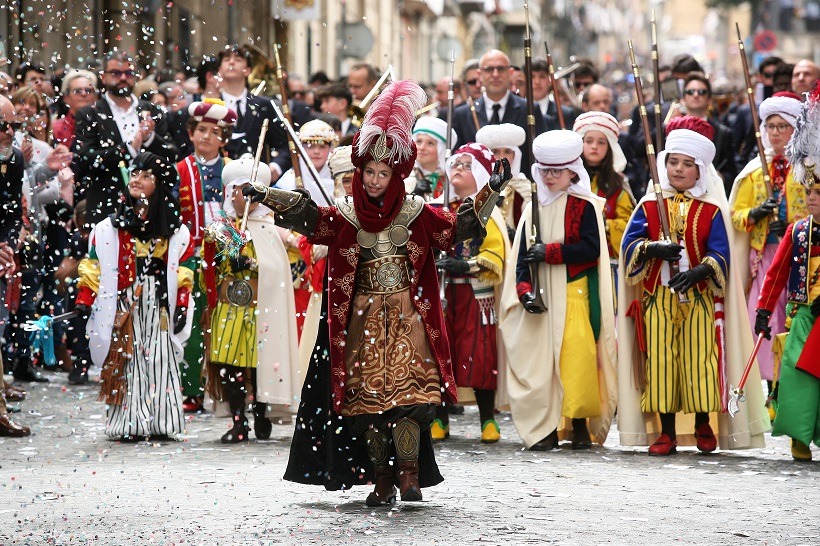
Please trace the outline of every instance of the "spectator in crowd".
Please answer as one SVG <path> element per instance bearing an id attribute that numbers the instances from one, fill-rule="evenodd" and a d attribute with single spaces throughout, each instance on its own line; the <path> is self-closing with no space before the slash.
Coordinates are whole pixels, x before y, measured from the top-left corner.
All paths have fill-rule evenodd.
<path id="1" fill-rule="evenodd" d="M 476 101 L 482 96 L 482 84 L 479 75 L 479 59 L 470 59 L 465 64 L 462 70 L 462 80 L 465 84 L 467 93 L 466 99 Z"/>
<path id="2" fill-rule="evenodd" d="M 74 141 L 76 121 L 75 115 L 81 108 L 92 105 L 97 99 L 96 89 L 97 85 L 97 78 L 92 72 L 85 70 L 72 70 L 63 78 L 60 102 L 64 104 L 67 110 L 63 117 L 54 121 L 52 128 L 54 141 L 58 144 L 64 144 L 70 148 Z"/>
<path id="3" fill-rule="evenodd" d="M 815 82 L 820 78 L 820 66 L 808 59 L 803 59 L 796 63 L 793 70 L 791 82 L 792 91 L 802 98 L 800 100 L 805 100 L 805 93 L 810 91 Z"/>
<path id="4" fill-rule="evenodd" d="M 359 104 L 370 92 L 375 86 L 380 76 L 376 68 L 368 63 L 356 63 L 351 69 L 347 77 L 348 86 L 353 97 L 354 104 Z"/>
<path id="5" fill-rule="evenodd" d="M 352 95 L 347 85 L 341 82 L 337 82 L 318 88 L 315 93 L 316 100 L 320 103 L 320 112 L 333 115 L 341 122 L 341 136 L 354 135 L 358 131 L 361 120 L 358 120 L 358 124 L 353 122 L 349 115 L 352 102 Z"/>

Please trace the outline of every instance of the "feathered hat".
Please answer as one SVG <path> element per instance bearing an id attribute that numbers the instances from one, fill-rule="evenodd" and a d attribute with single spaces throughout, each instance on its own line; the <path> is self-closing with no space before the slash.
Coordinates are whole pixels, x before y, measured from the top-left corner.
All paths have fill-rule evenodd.
<path id="1" fill-rule="evenodd" d="M 815 173 L 815 168 L 820 160 L 820 104 L 820 82 L 816 82 L 804 103 L 797 119 L 793 135 L 786 147 L 785 152 L 792 168 L 793 178 L 809 188 L 815 187 L 819 175 Z"/>

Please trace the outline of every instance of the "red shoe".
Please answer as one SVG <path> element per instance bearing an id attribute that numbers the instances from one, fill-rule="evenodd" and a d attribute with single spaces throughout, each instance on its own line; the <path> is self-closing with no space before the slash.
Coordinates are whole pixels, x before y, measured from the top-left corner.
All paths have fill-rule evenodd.
<path id="1" fill-rule="evenodd" d="M 715 451 L 717 447 L 717 440 L 708 422 L 703 422 L 696 430 L 695 435 L 697 442 L 697 447 L 701 452 L 708 453 Z"/>
<path id="2" fill-rule="evenodd" d="M 663 433 L 654 444 L 650 447 L 648 452 L 650 456 L 666 456 L 676 452 L 677 442 L 676 440 L 671 440 L 669 436 Z"/>
<path id="3" fill-rule="evenodd" d="M 203 405 L 198 397 L 189 397 L 184 400 L 182 405 L 184 412 L 189 413 L 193 413 L 201 411 L 203 409 Z"/>

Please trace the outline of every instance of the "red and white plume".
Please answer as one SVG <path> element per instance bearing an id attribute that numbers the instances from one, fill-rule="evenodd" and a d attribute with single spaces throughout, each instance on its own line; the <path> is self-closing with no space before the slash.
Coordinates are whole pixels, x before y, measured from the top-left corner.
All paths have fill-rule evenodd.
<path id="1" fill-rule="evenodd" d="M 361 157 L 369 152 L 377 161 L 386 160 L 391 163 L 404 162 L 413 154 L 414 149 L 412 129 L 416 119 L 416 112 L 425 106 L 428 97 L 424 90 L 414 82 L 407 79 L 390 83 L 378 96 L 368 110 L 356 139 L 356 154 Z"/>
<path id="2" fill-rule="evenodd" d="M 808 95 L 807 100 L 803 103 L 801 111 L 796 121 L 794 133 L 786 147 L 786 155 L 792 167 L 794 179 L 804 185 L 811 186 L 816 182 L 815 177 L 820 178 L 820 172 L 814 173 L 815 168 L 820 162 L 820 81 L 817 81 Z"/>

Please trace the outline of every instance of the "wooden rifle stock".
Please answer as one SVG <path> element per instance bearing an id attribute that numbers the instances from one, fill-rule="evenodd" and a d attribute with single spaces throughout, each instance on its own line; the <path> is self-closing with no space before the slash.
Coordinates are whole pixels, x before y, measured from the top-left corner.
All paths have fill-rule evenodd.
<path id="1" fill-rule="evenodd" d="M 643 94 L 640 73 L 636 61 L 632 41 L 628 42 L 637 98 L 646 146 L 646 153 L 652 179 L 656 202 L 664 240 L 678 243 L 676 236 L 673 241 L 669 223 L 669 215 L 659 178 L 656 156 L 652 140 L 651 130 L 648 120 L 648 115 Z M 669 262 L 672 278 L 680 272 L 679 262 Z M 689 302 L 684 293 L 680 292 L 678 294 L 681 303 Z M 663 131 L 663 126 L 658 126 L 657 131 Z"/>
<path id="2" fill-rule="evenodd" d="M 738 39 L 738 45 L 743 67 L 746 86 L 746 90 L 751 113 L 753 126 L 763 175 L 768 197 L 773 199 L 773 191 L 768 164 L 766 158 L 760 130 L 760 121 L 751 80 L 745 48 L 740 31 L 739 24 L 736 22 L 736 28 Z"/>
<path id="3" fill-rule="evenodd" d="M 279 54 L 279 44 L 274 44 L 274 49 L 276 68 L 276 76 L 279 84 L 282 106 L 282 112 L 290 124 L 293 125 L 292 116 L 289 109 L 288 101 L 287 88 L 283 76 L 283 72 Z M 297 188 L 304 188 L 301 172 L 301 166 L 299 162 L 299 155 L 295 144 L 289 134 L 288 146 L 295 178 L 295 184 Z"/>
<path id="4" fill-rule="evenodd" d="M 547 42 L 544 42 L 546 52 L 549 74 L 549 80 L 553 91 L 553 95 L 560 127 L 566 130 L 566 126 L 561 106 L 560 91 L 556 84 L 555 71 L 554 66 Z M 525 38 L 525 50 L 527 49 L 526 40 Z"/>

